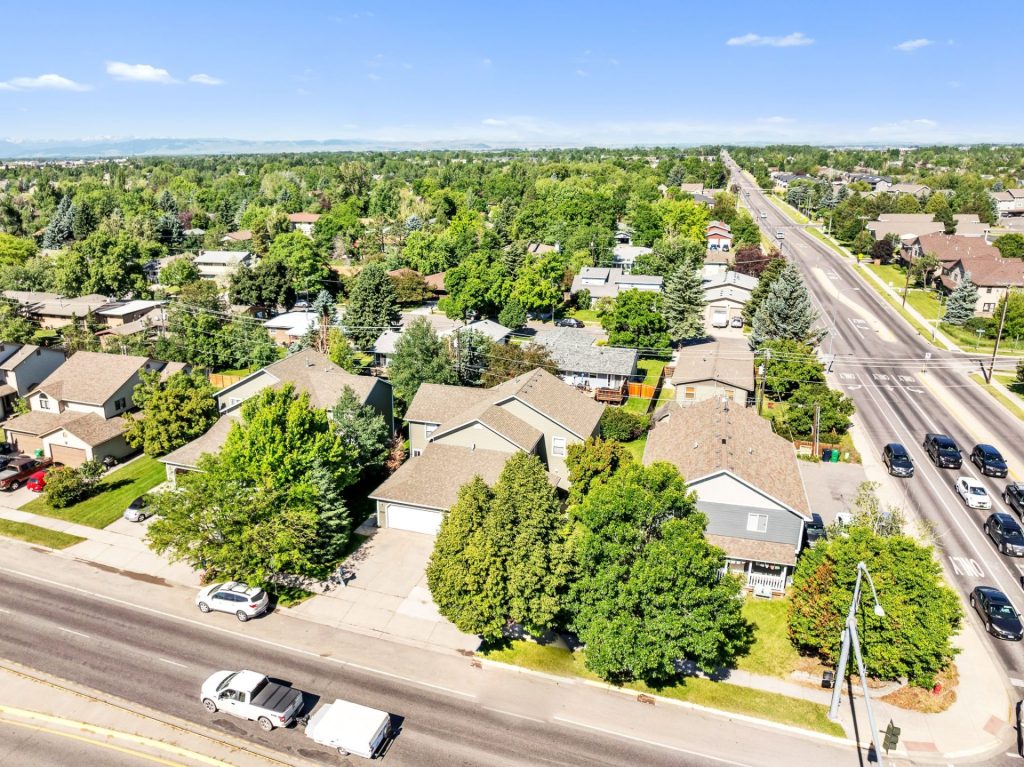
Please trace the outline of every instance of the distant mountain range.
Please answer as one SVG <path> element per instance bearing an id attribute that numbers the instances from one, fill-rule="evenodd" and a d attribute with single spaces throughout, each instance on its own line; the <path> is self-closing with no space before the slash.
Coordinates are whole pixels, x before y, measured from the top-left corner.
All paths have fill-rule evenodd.
<path id="1" fill-rule="evenodd" d="M 354 139 L 255 141 L 221 138 L 115 138 L 99 139 L 37 141 L 0 139 L 0 159 L 54 159 L 109 158 L 132 156 L 204 155 L 221 154 L 254 154 L 359 151 L 438 150 L 449 149 L 477 151 L 506 148 L 479 142 L 394 142 Z"/>

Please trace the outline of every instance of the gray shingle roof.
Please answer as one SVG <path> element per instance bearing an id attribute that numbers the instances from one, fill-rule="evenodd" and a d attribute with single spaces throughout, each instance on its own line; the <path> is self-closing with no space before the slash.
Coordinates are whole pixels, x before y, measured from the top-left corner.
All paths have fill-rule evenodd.
<path id="1" fill-rule="evenodd" d="M 488 485 L 493 485 L 497 480 L 505 464 L 513 454 L 501 452 L 430 443 L 421 455 L 408 460 L 370 495 L 372 499 L 412 505 L 439 510 L 447 510 L 456 502 L 459 489 L 476 476 L 480 476 Z"/>
<path id="2" fill-rule="evenodd" d="M 93 352 L 79 351 L 67 360 L 36 388 L 54 399 L 92 405 L 103 405 L 126 383 L 143 368 L 159 370 L 164 363 L 155 362 L 145 357 L 116 355 Z"/>
<path id="3" fill-rule="evenodd" d="M 491 397 L 490 390 L 440 384 L 424 383 L 419 387 L 405 415 L 405 421 L 441 424 L 450 421 L 457 416 Z"/>
<path id="4" fill-rule="evenodd" d="M 595 336 L 586 330 L 574 328 L 558 328 L 551 330 L 539 332 L 534 342 L 547 348 L 555 364 L 560 371 L 607 375 L 631 376 L 635 371 L 639 353 L 634 349 L 603 346 L 594 346 Z"/>
<path id="5" fill-rule="evenodd" d="M 124 423 L 120 417 L 105 419 L 93 413 L 85 413 L 78 411 L 66 410 L 60 413 L 54 413 L 39 411 L 31 411 L 9 420 L 3 424 L 4 428 L 14 432 L 40 437 L 50 434 L 60 429 L 64 429 L 93 448 L 124 433 Z"/>
<path id="6" fill-rule="evenodd" d="M 159 459 L 163 463 L 195 469 L 201 454 L 217 454 L 225 443 L 229 432 L 232 425 L 239 421 L 240 415 L 239 411 L 235 411 L 219 418 L 208 431 L 199 437 Z"/>
<path id="7" fill-rule="evenodd" d="M 723 550 L 727 557 L 740 560 L 785 565 L 796 565 L 796 552 L 793 545 L 766 541 L 762 541 L 709 534 L 705 536 L 710 544 Z"/>
<path id="8" fill-rule="evenodd" d="M 708 342 L 685 347 L 680 350 L 671 381 L 674 385 L 678 385 L 702 381 L 716 381 L 738 387 L 750 392 L 754 390 L 754 355 L 745 339 L 722 338 Z"/>

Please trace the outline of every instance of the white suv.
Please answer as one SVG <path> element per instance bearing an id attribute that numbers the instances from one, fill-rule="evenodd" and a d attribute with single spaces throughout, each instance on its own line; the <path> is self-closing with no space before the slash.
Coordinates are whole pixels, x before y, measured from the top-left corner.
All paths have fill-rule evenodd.
<path id="1" fill-rule="evenodd" d="M 269 603 L 268 596 L 262 589 L 235 582 L 209 585 L 199 591 L 195 601 L 201 612 L 206 613 L 217 611 L 233 613 L 239 621 L 244 622 L 261 614 L 267 610 Z"/>

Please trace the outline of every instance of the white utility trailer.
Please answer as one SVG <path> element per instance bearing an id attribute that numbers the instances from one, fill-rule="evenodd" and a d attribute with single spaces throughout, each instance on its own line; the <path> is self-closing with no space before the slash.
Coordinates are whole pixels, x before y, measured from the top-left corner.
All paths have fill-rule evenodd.
<path id="1" fill-rule="evenodd" d="M 343 700 L 337 700 L 323 706 L 310 717 L 305 729 L 306 735 L 317 743 L 335 748 L 342 755 L 352 754 L 371 759 L 382 752 L 392 735 L 391 718 L 388 713 Z"/>

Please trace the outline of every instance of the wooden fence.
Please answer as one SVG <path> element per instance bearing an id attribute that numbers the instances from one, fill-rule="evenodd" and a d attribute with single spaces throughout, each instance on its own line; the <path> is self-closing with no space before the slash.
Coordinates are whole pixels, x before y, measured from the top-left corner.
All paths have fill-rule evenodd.
<path id="1" fill-rule="evenodd" d="M 246 376 L 209 373 L 208 378 L 214 388 L 218 390 L 225 388 L 242 380 Z"/>
<path id="2" fill-rule="evenodd" d="M 657 385 L 653 385 L 636 382 L 629 382 L 627 388 L 629 397 L 637 397 L 650 400 L 654 397 L 657 389 Z"/>

